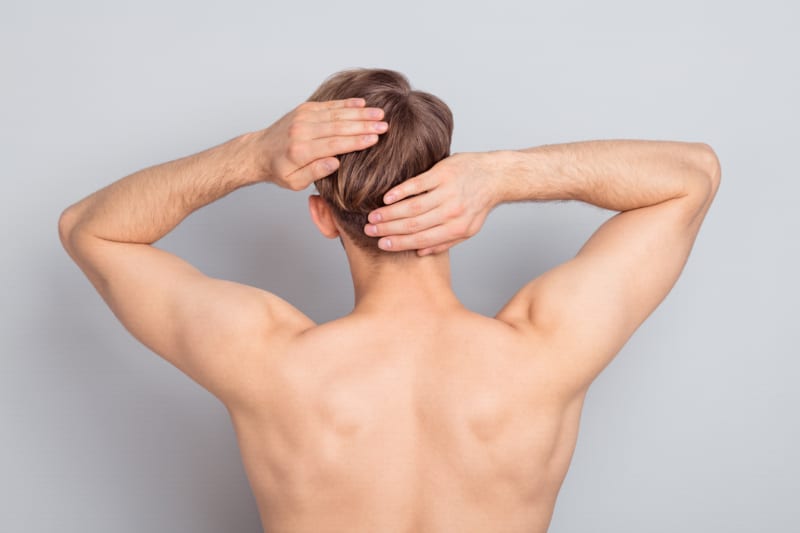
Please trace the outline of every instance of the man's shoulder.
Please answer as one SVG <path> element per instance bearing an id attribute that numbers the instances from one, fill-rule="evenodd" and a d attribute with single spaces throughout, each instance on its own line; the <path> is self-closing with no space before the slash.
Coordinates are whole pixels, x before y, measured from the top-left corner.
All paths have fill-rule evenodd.
<path id="1" fill-rule="evenodd" d="M 317 327 L 317 324 L 309 317 L 299 309 L 281 297 L 273 293 L 263 291 L 262 296 L 269 318 L 264 325 L 265 334 L 269 337 L 280 337 L 288 340 L 297 336 L 310 329 Z"/>
<path id="2" fill-rule="evenodd" d="M 336 351 L 351 350 L 363 351 L 376 350 L 396 351 L 420 349 L 432 349 L 445 352 L 459 346 L 477 350 L 519 350 L 529 342 L 530 332 L 504 320 L 464 309 L 453 313 L 444 313 L 437 316 L 410 316 L 399 314 L 392 315 L 348 314 L 318 324 L 299 321 L 287 349 Z"/>

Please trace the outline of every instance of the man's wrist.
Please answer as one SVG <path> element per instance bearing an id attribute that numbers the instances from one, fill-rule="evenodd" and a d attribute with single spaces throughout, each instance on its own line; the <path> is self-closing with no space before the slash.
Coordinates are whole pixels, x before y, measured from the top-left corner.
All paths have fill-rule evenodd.
<path id="1" fill-rule="evenodd" d="M 517 196 L 513 185 L 514 179 L 513 173 L 520 165 L 520 154 L 512 150 L 499 150 L 482 153 L 482 164 L 490 185 L 490 199 L 492 207 L 505 203 L 521 200 Z"/>
<path id="2" fill-rule="evenodd" d="M 265 134 L 264 130 L 259 130 L 246 133 L 232 139 L 226 143 L 233 163 L 239 171 L 236 178 L 241 181 L 241 185 L 245 186 L 270 181 L 269 170 L 269 155 L 266 149 L 264 140 Z"/>
<path id="3" fill-rule="evenodd" d="M 543 145 L 520 150 L 505 150 L 497 152 L 496 169 L 494 173 L 497 177 L 498 194 L 502 202 L 569 200 L 578 199 L 577 183 L 567 184 L 562 175 L 574 166 L 574 156 L 565 157 L 564 145 Z"/>

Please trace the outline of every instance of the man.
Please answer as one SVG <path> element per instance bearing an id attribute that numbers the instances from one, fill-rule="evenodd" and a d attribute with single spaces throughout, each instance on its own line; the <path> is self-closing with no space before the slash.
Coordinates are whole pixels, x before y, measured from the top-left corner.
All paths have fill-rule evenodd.
<path id="1" fill-rule="evenodd" d="M 626 140 L 582 142 L 485 153 L 448 154 L 453 120 L 447 105 L 432 95 L 412 90 L 402 75 L 389 70 L 355 69 L 329 77 L 310 99 L 264 130 L 245 134 L 206 151 L 137 172 L 65 209 L 59 224 L 62 243 L 128 331 L 220 399 L 230 413 L 266 532 L 545 532 L 573 452 L 583 400 L 590 384 L 670 290 L 682 270 L 720 181 L 720 165 L 711 147 L 701 143 Z M 299 192 L 315 181 L 319 192 L 308 201 L 312 218 L 324 236 L 341 239 L 354 277 L 355 307 L 349 315 L 318 326 L 283 299 L 256 288 L 207 277 L 177 257 L 151 246 L 190 213 L 238 188 L 267 181 Z M 596 231 L 574 258 L 527 283 L 493 319 L 473 313 L 462 306 L 450 288 L 448 248 L 476 233 L 491 209 L 506 201 L 576 199 L 618 212 Z"/>

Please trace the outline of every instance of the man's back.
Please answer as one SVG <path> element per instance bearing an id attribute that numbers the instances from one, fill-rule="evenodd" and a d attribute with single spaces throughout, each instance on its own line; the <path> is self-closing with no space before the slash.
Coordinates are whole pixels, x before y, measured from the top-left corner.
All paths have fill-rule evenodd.
<path id="1" fill-rule="evenodd" d="M 583 395 L 554 373 L 553 354 L 546 345 L 537 343 L 531 332 L 460 308 L 444 313 L 424 312 L 373 316 L 351 315 L 307 330 L 270 349 L 264 375 L 253 377 L 253 392 L 242 405 L 230 408 L 245 464 L 267 532 L 322 532 L 495 531 L 524 532 L 545 531 L 561 484 L 574 449 Z"/>
<path id="2" fill-rule="evenodd" d="M 205 276 L 180 258 L 151 246 L 193 211 L 237 188 L 267 180 L 298 191 L 330 173 L 330 155 L 357 152 L 375 143 L 382 112 L 357 99 L 303 104 L 267 129 L 242 136 L 195 155 L 139 171 L 65 209 L 59 222 L 61 241 L 118 318 L 134 336 L 220 399 L 231 413 L 266 529 L 273 532 L 390 531 L 445 533 L 471 531 L 545 531 L 574 447 L 583 397 L 590 384 L 665 297 L 679 276 L 720 182 L 720 163 L 708 145 L 662 141 L 593 141 L 487 153 L 455 154 L 385 192 L 382 206 L 369 212 L 336 212 L 333 204 L 353 200 L 335 193 L 355 191 L 327 184 L 331 201 L 311 196 L 310 215 L 325 237 L 342 237 L 353 277 L 355 307 L 352 315 L 318 327 L 289 303 L 261 289 Z M 578 200 L 619 212 L 601 225 L 572 259 L 539 276 L 522 288 L 493 320 L 465 311 L 451 291 L 448 248 L 478 232 L 490 209 L 507 201 Z M 347 170 L 367 180 L 381 173 L 354 156 Z M 407 132 L 393 141 L 402 146 L 420 138 Z M 439 111 L 414 115 L 421 128 Z M 399 92 L 402 106 L 412 102 L 408 92 Z M 433 101 L 417 93 L 414 103 Z M 399 158 L 397 173 L 408 159 Z"/>

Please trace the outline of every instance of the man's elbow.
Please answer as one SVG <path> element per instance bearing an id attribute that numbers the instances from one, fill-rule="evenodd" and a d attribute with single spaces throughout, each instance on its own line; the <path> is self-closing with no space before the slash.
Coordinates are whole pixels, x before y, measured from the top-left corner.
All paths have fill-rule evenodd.
<path id="1" fill-rule="evenodd" d="M 710 145 L 706 143 L 696 143 L 698 148 L 698 165 L 710 185 L 709 194 L 709 201 L 713 199 L 719 187 L 721 179 L 721 165 L 718 156 Z"/>
<path id="2" fill-rule="evenodd" d="M 72 207 L 68 207 L 61 214 L 58 221 L 58 231 L 60 240 L 65 250 L 72 255 L 71 251 L 74 238 L 74 234 L 78 221 L 78 215 Z"/>
<path id="3" fill-rule="evenodd" d="M 686 212 L 689 217 L 690 226 L 695 227 L 701 223 L 715 197 L 720 184 L 721 170 L 719 159 L 709 144 L 692 142 L 689 163 L 693 170 L 693 178 L 687 181 L 689 189 L 684 204 L 687 208 Z"/>

